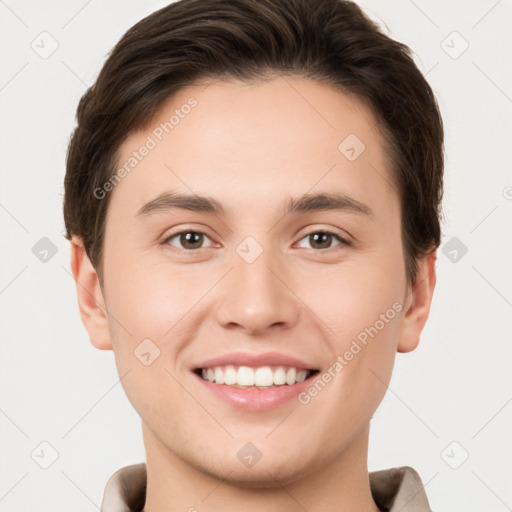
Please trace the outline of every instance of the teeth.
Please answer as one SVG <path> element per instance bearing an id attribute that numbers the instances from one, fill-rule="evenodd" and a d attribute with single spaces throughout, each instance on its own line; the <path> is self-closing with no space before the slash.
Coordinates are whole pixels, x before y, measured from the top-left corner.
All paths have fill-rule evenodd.
<path id="1" fill-rule="evenodd" d="M 307 377 L 307 371 L 305 370 L 301 370 L 297 372 L 296 377 L 296 382 L 303 382 Z"/>
<path id="2" fill-rule="evenodd" d="M 252 368 L 242 366 L 238 368 L 237 379 L 237 384 L 243 386 L 253 386 L 255 383 L 255 374 Z"/>
<path id="3" fill-rule="evenodd" d="M 228 365 L 230 366 L 225 367 L 224 372 L 224 383 L 227 385 L 233 385 L 237 383 L 237 372 L 234 366 Z"/>
<path id="4" fill-rule="evenodd" d="M 280 367 L 274 371 L 273 377 L 273 381 L 274 385 L 284 385 L 286 382 L 286 372 L 284 368 Z"/>
<path id="5" fill-rule="evenodd" d="M 214 370 L 214 374 L 215 382 L 220 384 L 224 384 L 225 379 L 224 378 L 224 374 L 221 369 L 222 368 L 216 367 Z"/>
<path id="6" fill-rule="evenodd" d="M 202 370 L 201 374 L 203 379 L 219 384 L 223 384 L 238 387 L 252 387 L 254 386 L 264 388 L 276 386 L 289 385 L 302 382 L 309 376 L 311 372 L 303 369 L 299 370 L 292 367 L 285 367 L 281 366 L 272 368 L 269 366 L 254 368 L 243 366 L 236 368 L 231 364 L 226 366 L 219 366 Z"/>
<path id="7" fill-rule="evenodd" d="M 262 367 L 257 369 L 254 373 L 255 377 L 255 385 L 259 387 L 265 387 L 274 385 L 273 378 L 273 373 L 270 367 Z"/>
<path id="8" fill-rule="evenodd" d="M 291 368 L 287 371 L 286 378 L 286 383 L 289 385 L 291 385 L 295 383 L 296 381 L 296 372 L 295 368 Z"/>

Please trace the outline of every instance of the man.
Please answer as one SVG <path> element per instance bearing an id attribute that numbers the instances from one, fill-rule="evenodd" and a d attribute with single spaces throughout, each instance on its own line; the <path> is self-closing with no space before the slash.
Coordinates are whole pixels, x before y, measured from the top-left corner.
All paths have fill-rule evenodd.
<path id="1" fill-rule="evenodd" d="M 243 510 L 373 511 L 430 510 L 419 475 L 410 467 L 367 473 L 369 421 L 383 397 L 396 353 L 414 350 L 427 319 L 435 283 L 435 259 L 440 240 L 439 211 L 442 194 L 443 128 L 434 94 L 411 59 L 409 48 L 383 35 L 354 3 L 335 0 L 181 0 L 157 11 L 131 28 L 114 48 L 95 83 L 82 98 L 68 152 L 64 211 L 82 320 L 95 347 L 114 352 L 123 387 L 141 418 L 147 462 L 120 469 L 106 484 L 102 511 Z"/>

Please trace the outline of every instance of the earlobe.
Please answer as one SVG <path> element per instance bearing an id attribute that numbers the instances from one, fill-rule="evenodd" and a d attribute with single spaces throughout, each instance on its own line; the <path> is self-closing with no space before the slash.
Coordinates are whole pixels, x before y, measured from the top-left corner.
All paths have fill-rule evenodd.
<path id="1" fill-rule="evenodd" d="M 435 249 L 418 261 L 418 269 L 415 281 L 405 301 L 406 305 L 402 322 L 397 350 L 399 352 L 408 352 L 414 350 L 419 343 L 421 333 L 425 325 L 429 315 L 431 303 L 436 282 L 436 272 L 435 265 L 437 256 Z"/>
<path id="2" fill-rule="evenodd" d="M 71 241 L 71 268 L 76 284 L 78 301 L 82 322 L 88 333 L 91 343 L 97 348 L 103 350 L 112 350 L 112 348 L 105 303 L 98 276 L 87 254 L 82 241 L 79 237 L 73 237 Z"/>

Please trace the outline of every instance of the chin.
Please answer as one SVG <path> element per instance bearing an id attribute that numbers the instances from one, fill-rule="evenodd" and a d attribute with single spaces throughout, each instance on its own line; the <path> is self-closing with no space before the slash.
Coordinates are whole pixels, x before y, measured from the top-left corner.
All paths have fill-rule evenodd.
<path id="1" fill-rule="evenodd" d="M 290 456 L 283 465 L 283 460 L 265 460 L 263 456 L 253 467 L 246 467 L 236 459 L 235 463 L 230 460 L 228 463 L 209 468 L 201 467 L 197 467 L 198 470 L 241 489 L 277 489 L 303 479 L 311 471 L 311 467 L 302 459 L 299 461 Z"/>

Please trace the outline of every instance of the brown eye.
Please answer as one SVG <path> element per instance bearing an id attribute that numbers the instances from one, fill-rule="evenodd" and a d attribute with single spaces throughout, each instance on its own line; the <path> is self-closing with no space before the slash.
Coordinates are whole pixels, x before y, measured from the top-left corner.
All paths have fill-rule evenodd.
<path id="1" fill-rule="evenodd" d="M 203 233 L 194 231 L 181 231 L 183 232 L 176 233 L 172 235 L 165 240 L 165 243 L 176 246 L 170 242 L 174 239 L 177 239 L 181 245 L 180 249 L 188 250 L 201 249 L 205 238 L 209 238 Z"/>
<path id="2" fill-rule="evenodd" d="M 310 244 L 310 248 L 315 249 L 328 249 L 332 247 L 333 240 L 337 240 L 339 243 L 335 245 L 349 245 L 349 243 L 338 235 L 327 231 L 318 231 L 309 234 L 305 236 L 302 240 L 307 240 Z"/>

